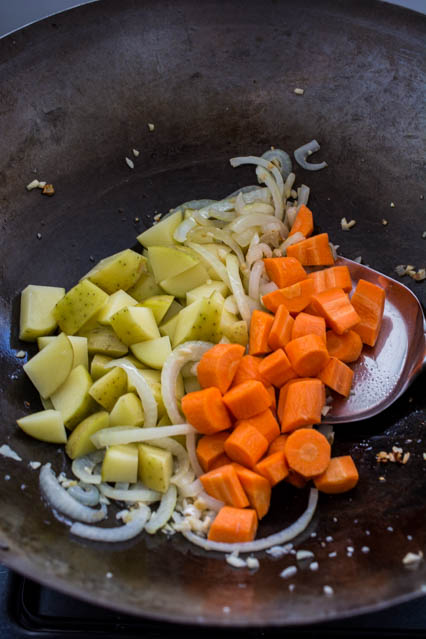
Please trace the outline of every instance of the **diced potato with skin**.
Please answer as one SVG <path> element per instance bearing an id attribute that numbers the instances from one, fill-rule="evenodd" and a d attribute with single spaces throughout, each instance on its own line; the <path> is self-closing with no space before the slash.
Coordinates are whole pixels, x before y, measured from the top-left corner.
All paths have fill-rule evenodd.
<path id="1" fill-rule="evenodd" d="M 87 334 L 88 346 L 88 351 L 90 355 L 101 354 L 113 357 L 121 357 L 127 354 L 128 349 L 127 345 L 122 342 L 110 326 L 99 326 L 98 328 L 94 328 Z"/>
<path id="2" fill-rule="evenodd" d="M 216 292 L 209 298 L 203 298 L 194 302 L 182 310 L 178 315 L 178 319 L 173 338 L 173 347 L 175 347 L 183 342 L 193 340 L 203 340 L 217 343 L 221 337 L 219 327 L 222 308 L 221 296 Z"/>
<path id="3" fill-rule="evenodd" d="M 127 345 L 129 345 L 149 339 L 160 337 L 160 335 L 152 310 L 144 307 L 126 307 L 117 312 L 111 319 L 111 325 L 120 340 Z"/>
<path id="4" fill-rule="evenodd" d="M 170 339 L 172 343 L 174 339 L 174 335 L 179 318 L 179 313 L 178 313 L 166 322 L 159 327 L 159 331 L 161 335 L 165 336 L 167 335 Z"/>
<path id="5" fill-rule="evenodd" d="M 158 283 L 168 278 L 171 278 L 184 272 L 199 264 L 199 260 L 195 258 L 187 252 L 176 247 L 164 246 L 150 246 L 148 249 L 148 260 L 154 276 L 155 281 Z"/>
<path id="6" fill-rule="evenodd" d="M 225 297 L 229 294 L 229 290 L 224 282 L 214 281 L 210 281 L 187 292 L 186 297 L 187 304 L 190 304 L 195 301 L 204 297 L 209 297 L 216 291 Z"/>
<path id="7" fill-rule="evenodd" d="M 90 373 L 93 381 L 97 381 L 97 380 L 108 372 L 109 372 L 110 368 L 107 368 L 107 364 L 114 358 L 99 354 L 95 354 L 92 360 L 90 368 Z"/>
<path id="8" fill-rule="evenodd" d="M 146 340 L 146 341 L 131 345 L 130 349 L 137 358 L 144 364 L 151 368 L 161 370 L 167 358 L 172 352 L 170 340 L 169 336 L 165 336 L 150 340 Z"/>
<path id="9" fill-rule="evenodd" d="M 37 337 L 50 334 L 57 328 L 57 322 L 53 312 L 55 305 L 65 296 L 65 289 L 57 287 L 33 285 L 29 285 L 21 292 L 20 323 L 20 328 L 19 339 L 26 341 L 35 341 Z"/>
<path id="10" fill-rule="evenodd" d="M 75 335 L 88 337 L 87 336 L 93 329 L 101 327 L 98 321 L 98 317 L 101 311 L 102 311 L 103 305 L 100 310 L 96 313 L 86 322 L 83 325 L 75 334 Z"/>
<path id="11" fill-rule="evenodd" d="M 83 364 L 88 370 L 88 345 L 86 337 L 74 336 L 67 336 L 71 344 L 73 351 L 74 358 L 73 359 L 73 368 Z M 37 342 L 39 350 L 41 350 L 50 343 L 58 337 L 56 336 L 46 336 L 37 338 Z"/>
<path id="12" fill-rule="evenodd" d="M 68 377 L 72 369 L 74 356 L 72 346 L 70 341 L 66 335 L 62 333 L 41 351 L 40 351 L 23 366 L 24 370 L 42 397 L 47 398 L 51 396 L 65 381 Z"/>
<path id="13" fill-rule="evenodd" d="M 148 272 L 147 273 L 143 273 L 139 279 L 133 287 L 129 288 L 127 292 L 135 299 L 140 302 L 152 296 L 159 295 L 163 293 L 162 289 L 158 285 L 153 277 L 152 273 Z"/>
<path id="14" fill-rule="evenodd" d="M 183 306 L 183 305 L 178 302 L 174 299 L 165 315 L 162 320 L 162 325 L 163 325 L 177 315 L 180 310 L 182 310 Z"/>
<path id="15" fill-rule="evenodd" d="M 104 411 L 99 411 L 87 417 L 76 426 L 69 437 L 65 449 L 66 453 L 72 460 L 95 451 L 96 449 L 90 438 L 96 431 L 107 428 L 111 425 L 108 412 Z"/>
<path id="16" fill-rule="evenodd" d="M 138 302 L 123 290 L 118 290 L 110 296 L 106 303 L 99 312 L 97 318 L 99 324 L 107 326 L 111 324 L 111 317 L 118 311 L 127 306 L 135 306 Z"/>
<path id="17" fill-rule="evenodd" d="M 237 343 L 246 346 L 248 343 L 248 331 L 246 322 L 242 320 L 239 320 L 237 316 L 223 308 L 220 323 L 220 330 L 221 334 L 229 339 L 233 343 Z"/>
<path id="18" fill-rule="evenodd" d="M 61 413 L 55 410 L 44 410 L 23 417 L 17 420 L 18 426 L 26 433 L 32 437 L 45 442 L 60 444 L 68 442 L 64 424 Z"/>
<path id="19" fill-rule="evenodd" d="M 207 271 L 201 263 L 198 263 L 192 268 L 179 274 L 161 281 L 160 286 L 168 293 L 180 298 L 184 298 L 188 291 L 205 283 L 209 276 Z"/>
<path id="20" fill-rule="evenodd" d="M 95 410 L 95 403 L 89 394 L 89 390 L 92 384 L 92 380 L 88 372 L 84 366 L 81 365 L 72 370 L 64 384 L 51 396 L 51 400 L 55 409 L 60 411 L 64 421 L 65 427 L 71 430 L 87 416 Z"/>
<path id="21" fill-rule="evenodd" d="M 170 451 L 166 450 L 146 444 L 138 444 L 139 456 L 139 477 L 146 487 L 164 493 L 168 490 L 173 470 L 173 460 Z"/>
<path id="22" fill-rule="evenodd" d="M 102 465 L 101 475 L 104 482 L 117 482 L 136 483 L 138 475 L 138 448 L 136 444 L 113 445 L 107 448 Z"/>
<path id="23" fill-rule="evenodd" d="M 127 386 L 127 376 L 124 370 L 118 367 L 114 367 L 110 371 L 95 382 L 91 387 L 89 391 L 90 396 L 99 404 L 108 411 L 112 410 L 118 398 L 126 392 Z"/>
<path id="24" fill-rule="evenodd" d="M 173 235 L 177 227 L 181 222 L 183 217 L 180 209 L 165 216 L 156 224 L 152 226 L 138 236 L 137 239 L 144 247 L 159 245 L 173 244 L 174 240 Z"/>
<path id="25" fill-rule="evenodd" d="M 118 398 L 110 414 L 110 426 L 117 426 L 126 425 L 138 427 L 142 426 L 144 422 L 144 414 L 141 401 L 134 393 L 127 393 Z"/>
<path id="26" fill-rule="evenodd" d="M 98 312 L 108 299 L 108 295 L 100 288 L 88 280 L 83 280 L 67 292 L 65 296 L 56 304 L 53 313 L 61 330 L 69 335 L 73 335 L 91 318 Z"/>
<path id="27" fill-rule="evenodd" d="M 135 284 L 146 267 L 146 259 L 141 255 L 130 249 L 126 249 L 122 251 L 103 259 L 96 265 L 84 276 L 83 280 L 87 279 L 95 284 L 108 293 L 111 294 L 121 289 L 126 291 Z"/>
<path id="28" fill-rule="evenodd" d="M 157 295 L 149 298 L 140 303 L 140 306 L 146 307 L 151 309 L 154 315 L 157 324 L 160 324 L 170 307 L 173 301 L 173 296 L 169 295 Z"/>

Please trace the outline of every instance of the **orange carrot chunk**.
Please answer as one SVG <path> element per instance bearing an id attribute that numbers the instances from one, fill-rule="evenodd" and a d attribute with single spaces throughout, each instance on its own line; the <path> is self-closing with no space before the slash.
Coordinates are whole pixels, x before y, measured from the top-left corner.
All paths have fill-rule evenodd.
<path id="1" fill-rule="evenodd" d="M 289 436 L 285 434 L 281 434 L 272 441 L 268 449 L 268 455 L 270 455 L 276 452 L 283 451 L 285 446 L 285 443 L 288 437 Z"/>
<path id="2" fill-rule="evenodd" d="M 248 380 L 230 389 L 223 397 L 223 401 L 227 407 L 236 419 L 246 419 L 264 411 L 271 406 L 271 398 L 267 390 L 263 384 L 256 380 Z"/>
<path id="3" fill-rule="evenodd" d="M 268 443 L 273 442 L 280 434 L 280 430 L 279 425 L 271 410 L 267 408 L 267 410 L 246 420 L 240 420 L 236 422 L 235 426 L 245 425 L 249 424 L 257 430 L 267 439 Z"/>
<path id="4" fill-rule="evenodd" d="M 346 292 L 350 292 L 352 289 L 352 282 L 349 270 L 347 266 L 335 266 L 315 272 L 309 274 L 308 277 L 314 280 L 314 292 L 318 293 L 331 288 L 341 288 Z"/>
<path id="5" fill-rule="evenodd" d="M 270 408 L 271 410 L 275 415 L 277 406 L 276 394 L 274 386 L 270 385 L 271 386 L 266 386 L 266 388 L 270 396 L 271 400 L 271 404 Z"/>
<path id="6" fill-rule="evenodd" d="M 209 530 L 208 537 L 209 541 L 214 541 L 226 543 L 240 543 L 253 541 L 256 535 L 258 523 L 255 509 L 243 509 L 223 506 L 215 518 Z"/>
<path id="7" fill-rule="evenodd" d="M 266 457 L 256 464 L 254 468 L 255 471 L 266 478 L 270 483 L 272 487 L 287 477 L 289 470 L 286 460 L 285 451 L 278 451 Z"/>
<path id="8" fill-rule="evenodd" d="M 181 401 L 182 410 L 188 422 L 202 434 L 210 435 L 223 430 L 231 428 L 231 420 L 224 403 L 219 389 L 215 387 L 210 387 L 199 391 L 195 391 L 184 395 Z"/>
<path id="9" fill-rule="evenodd" d="M 243 346 L 239 344 L 216 344 L 203 355 L 197 367 L 197 374 L 198 380 L 202 388 L 206 388 L 212 386 L 218 387 L 222 394 L 228 390 L 232 382 L 238 366 L 239 362 L 243 356 L 245 350 Z"/>
<path id="10" fill-rule="evenodd" d="M 316 334 L 308 334 L 290 341 L 285 348 L 285 350 L 291 365 L 296 374 L 302 377 L 315 377 L 324 367 L 329 359 L 329 355 L 324 340 Z"/>
<path id="11" fill-rule="evenodd" d="M 251 355 L 245 355 L 240 361 L 237 368 L 232 385 L 235 386 L 243 382 L 251 380 L 256 380 L 264 383 L 266 382 L 261 375 L 259 371 L 259 366 L 262 359 Z"/>
<path id="12" fill-rule="evenodd" d="M 274 319 L 273 315 L 258 310 L 254 310 L 251 316 L 249 336 L 249 353 L 252 355 L 261 355 L 270 352 L 271 349 L 268 343 L 269 332 L 270 332 Z"/>
<path id="13" fill-rule="evenodd" d="M 337 335 L 334 331 L 330 330 L 326 332 L 326 343 L 328 352 L 331 357 L 335 357 L 346 363 L 350 363 L 355 361 L 360 357 L 363 345 L 361 338 L 358 333 L 353 330 L 349 330 L 345 333 L 341 335 Z"/>
<path id="14" fill-rule="evenodd" d="M 292 330 L 295 321 L 285 305 L 281 303 L 278 307 L 275 314 L 274 319 L 269 335 L 268 342 L 273 351 L 279 348 L 284 348 L 287 343 L 291 340 Z"/>
<path id="15" fill-rule="evenodd" d="M 225 441 L 229 435 L 229 431 L 222 431 L 213 435 L 205 435 L 198 440 L 196 451 L 198 460 L 205 473 L 213 469 L 214 465 L 224 452 L 224 445 Z"/>
<path id="16" fill-rule="evenodd" d="M 351 456 L 332 457 L 327 468 L 322 474 L 314 478 L 314 484 L 319 491 L 330 494 L 336 494 L 345 492 L 351 490 L 358 483 L 359 475 L 356 466 Z"/>
<path id="17" fill-rule="evenodd" d="M 301 489 L 305 487 L 309 480 L 293 470 L 289 469 L 289 473 L 285 479 L 285 481 L 289 483 L 293 486 L 297 488 Z"/>
<path id="18" fill-rule="evenodd" d="M 313 229 L 314 229 L 312 212 L 306 205 L 302 204 L 299 209 L 290 232 L 289 237 L 293 235 L 297 232 L 302 233 L 306 238 L 312 235 Z"/>
<path id="19" fill-rule="evenodd" d="M 384 310 L 385 298 L 385 291 L 380 287 L 360 278 L 351 300 L 353 306 L 360 318 L 360 323 L 353 328 L 360 336 L 363 342 L 370 346 L 374 346 L 377 340 L 381 325 Z"/>
<path id="20" fill-rule="evenodd" d="M 287 440 L 285 448 L 285 457 L 290 468 L 306 478 L 310 478 L 319 475 L 325 471 L 329 465 L 331 454 L 331 448 L 329 442 L 323 434 L 314 429 L 301 428 L 291 433 Z"/>
<path id="21" fill-rule="evenodd" d="M 310 334 L 315 334 L 322 338 L 326 343 L 326 326 L 325 319 L 319 316 L 315 316 L 305 312 L 301 312 L 295 318 L 292 330 L 291 340 Z"/>
<path id="22" fill-rule="evenodd" d="M 244 508 L 249 505 L 248 500 L 235 470 L 231 463 L 215 469 L 199 477 L 205 491 L 211 496 L 229 505 L 239 508 Z"/>
<path id="23" fill-rule="evenodd" d="M 303 266 L 326 266 L 334 264 L 334 259 L 329 244 L 328 233 L 323 233 L 306 239 L 287 247 L 287 256 L 297 258 Z"/>
<path id="24" fill-rule="evenodd" d="M 226 440 L 224 446 L 225 452 L 230 459 L 245 466 L 253 467 L 266 451 L 269 444 L 268 440 L 262 435 L 260 431 L 248 422 L 240 422 Z"/>
<path id="25" fill-rule="evenodd" d="M 273 258 L 266 258 L 263 260 L 265 267 L 265 269 L 270 279 L 280 288 L 284 288 L 304 279 L 307 277 L 306 271 L 296 258 L 284 257 L 275 257 Z"/>
<path id="26" fill-rule="evenodd" d="M 258 518 L 261 519 L 266 515 L 269 509 L 271 496 L 271 484 L 266 478 L 250 470 L 239 464 L 235 463 L 233 465 L 237 473 L 239 479 L 248 498 L 250 504 L 256 511 Z"/>
<path id="27" fill-rule="evenodd" d="M 327 386 L 338 393 L 346 397 L 349 395 L 353 378 L 353 371 L 344 363 L 338 359 L 331 357 L 326 365 L 318 376 L 323 382 Z"/>
<path id="28" fill-rule="evenodd" d="M 262 303 L 267 309 L 275 313 L 281 304 L 285 305 L 288 311 L 292 313 L 298 313 L 306 308 L 306 306 L 310 303 L 312 295 L 314 291 L 314 284 L 312 280 L 307 278 L 292 285 L 272 292 L 267 294 L 262 297 Z"/>
<path id="29" fill-rule="evenodd" d="M 232 460 L 224 453 L 222 453 L 215 461 L 210 464 L 210 469 L 208 470 L 213 470 L 232 463 Z"/>
<path id="30" fill-rule="evenodd" d="M 286 354 L 282 349 L 277 349 L 276 351 L 265 357 L 259 365 L 259 369 L 263 377 L 271 384 L 277 387 L 281 387 L 284 383 L 297 376 L 296 372 L 294 371 Z"/>
<path id="31" fill-rule="evenodd" d="M 321 411 L 325 403 L 325 392 L 323 383 L 319 379 L 303 378 L 289 381 L 286 385 L 281 388 L 278 406 L 278 416 L 281 423 L 281 431 L 285 433 L 296 429 L 302 427 L 310 426 L 321 422 Z"/>
<path id="32" fill-rule="evenodd" d="M 341 289 L 335 288 L 313 295 L 311 299 L 311 306 L 317 314 L 325 318 L 327 323 L 336 333 L 340 335 L 352 328 L 360 322 L 360 317 L 351 303 L 347 294 Z"/>

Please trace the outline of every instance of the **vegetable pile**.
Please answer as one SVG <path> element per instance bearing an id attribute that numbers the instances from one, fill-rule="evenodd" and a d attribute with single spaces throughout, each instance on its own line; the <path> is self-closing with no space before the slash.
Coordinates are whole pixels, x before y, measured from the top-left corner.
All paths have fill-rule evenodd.
<path id="1" fill-rule="evenodd" d="M 274 148 L 261 157 L 232 158 L 231 165 L 254 164 L 260 185 L 245 188 L 220 201 L 206 200 L 184 203 L 138 237 L 144 254 L 127 249 L 102 260 L 66 293 L 64 288 L 28 285 L 21 294 L 20 339 L 38 342 L 39 351 L 23 368 L 39 393 L 44 410 L 19 418 L 16 423 L 29 435 L 46 442 L 65 444 L 74 477 L 56 476 L 49 463 L 40 470 L 40 487 L 49 504 L 72 519 L 71 534 L 106 542 L 127 540 L 142 532 L 180 533 L 204 548 L 227 552 L 262 550 L 294 538 L 309 524 L 316 507 L 319 492 L 338 493 L 353 489 L 359 477 L 351 456 L 331 457 L 332 430 L 320 426 L 333 398 L 324 389 L 348 397 L 354 373 L 349 365 L 360 357 L 363 344 L 374 346 L 379 333 L 385 301 L 384 289 L 362 279 L 349 299 L 352 283 L 348 267 L 335 265 L 335 253 L 326 233 L 315 235 L 312 211 L 307 207 L 309 189 L 304 184 L 296 191 L 289 156 Z M 307 508 L 296 522 L 273 536 L 255 540 L 259 520 L 268 514 L 272 488 L 283 480 L 300 489 L 312 483 Z M 126 507 L 117 514 L 124 524 L 110 528 L 92 525 L 106 518 L 111 499 Z"/>

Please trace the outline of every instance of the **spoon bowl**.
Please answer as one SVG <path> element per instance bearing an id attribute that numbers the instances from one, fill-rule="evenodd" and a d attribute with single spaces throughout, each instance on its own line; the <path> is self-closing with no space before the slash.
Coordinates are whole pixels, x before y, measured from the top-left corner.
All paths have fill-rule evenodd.
<path id="1" fill-rule="evenodd" d="M 332 424 L 359 421 L 370 418 L 386 409 L 404 392 L 425 367 L 426 350 L 425 345 L 425 319 L 421 305 L 416 296 L 404 285 L 366 266 L 339 256 L 335 265 L 345 265 L 349 268 L 354 288 L 360 279 L 364 279 L 385 289 L 386 297 L 382 326 L 378 339 L 374 347 L 364 346 L 361 356 L 354 365 L 353 390 L 347 399 L 334 393 L 332 408 L 322 422 Z"/>

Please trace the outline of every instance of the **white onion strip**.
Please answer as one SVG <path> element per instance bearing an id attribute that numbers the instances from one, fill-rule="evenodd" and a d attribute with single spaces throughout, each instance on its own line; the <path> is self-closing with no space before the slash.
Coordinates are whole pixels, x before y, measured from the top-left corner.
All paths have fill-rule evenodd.
<path id="1" fill-rule="evenodd" d="M 282 220 L 283 218 L 284 207 L 283 204 L 283 197 L 282 193 L 278 187 L 277 183 L 269 172 L 261 167 L 257 167 L 256 172 L 258 178 L 261 182 L 265 183 L 271 192 L 274 204 L 275 210 L 275 215 L 277 219 Z M 281 180 L 282 183 L 282 177 Z"/>
<path id="2" fill-rule="evenodd" d="M 56 476 L 51 467 L 50 462 L 41 467 L 39 478 L 40 487 L 45 497 L 51 506 L 60 512 L 72 518 L 89 523 L 100 521 L 106 517 L 106 508 L 103 504 L 100 509 L 96 510 L 83 505 L 75 499 L 60 485 Z"/>
<path id="3" fill-rule="evenodd" d="M 316 509 L 318 501 L 318 491 L 313 488 L 310 491 L 308 503 L 307 507 L 303 514 L 292 524 L 279 532 L 251 542 L 233 543 L 227 543 L 210 541 L 195 534 L 189 531 L 181 531 L 184 536 L 191 542 L 205 550 L 221 552 L 256 552 L 261 551 L 276 545 L 280 545 L 293 539 L 304 531 L 312 519 Z"/>
<path id="4" fill-rule="evenodd" d="M 209 267 L 213 269 L 218 277 L 229 287 L 229 282 L 227 273 L 226 269 L 220 260 L 211 252 L 200 245 L 196 243 L 192 242 L 186 242 L 186 245 L 200 255 L 200 256 Z"/>
<path id="5" fill-rule="evenodd" d="M 99 430 L 95 434 L 91 436 L 92 443 L 98 448 L 104 448 L 108 446 L 142 442 L 157 439 L 159 438 L 159 431 L 157 427 L 151 428 L 138 428 L 126 426 L 117 426 Z M 170 437 L 178 435 L 185 435 L 194 428 L 190 425 L 185 423 L 177 425 L 161 427 L 161 434 L 165 437 Z"/>
<path id="6" fill-rule="evenodd" d="M 230 247 L 232 251 L 234 251 L 241 265 L 244 263 L 244 256 L 238 244 L 232 238 L 229 233 L 224 230 L 213 227 L 207 230 L 206 233 L 209 236 L 217 240 Z"/>
<path id="7" fill-rule="evenodd" d="M 282 235 L 285 233 L 286 228 L 282 221 L 270 215 L 259 213 L 251 213 L 246 215 L 240 216 L 229 225 L 228 229 L 237 234 L 243 233 L 253 227 L 259 227 L 263 228 L 268 225 L 279 230 Z"/>
<path id="8" fill-rule="evenodd" d="M 143 505 L 130 513 L 131 520 L 122 526 L 111 528 L 106 528 L 90 526 L 78 523 L 74 523 L 71 527 L 70 532 L 74 535 L 95 541 L 104 542 L 119 542 L 126 541 L 135 537 L 143 530 L 151 512 L 147 506 Z"/>
<path id="9" fill-rule="evenodd" d="M 99 486 L 100 491 L 104 496 L 114 500 L 134 502 L 155 502 L 161 500 L 161 493 L 144 487 L 140 483 L 136 484 L 131 488 L 126 490 L 122 489 L 113 488 L 107 484 L 104 483 Z"/>
<path id="10" fill-rule="evenodd" d="M 93 472 L 97 464 L 103 460 L 104 456 L 104 451 L 95 451 L 95 452 L 76 459 L 72 462 L 72 472 L 78 479 L 86 484 L 100 484 L 102 480 L 100 474 L 94 474 Z"/>
<path id="11" fill-rule="evenodd" d="M 243 157 L 235 157 L 230 159 L 230 163 L 233 168 L 243 165 L 248 164 L 256 165 L 257 167 L 261 167 L 271 172 L 275 178 L 276 184 L 281 195 L 282 195 L 284 188 L 283 178 L 281 173 L 278 168 L 273 162 L 260 157 L 254 156 L 247 156 Z"/>
<path id="12" fill-rule="evenodd" d="M 239 272 L 239 264 L 237 258 L 233 255 L 227 255 L 226 260 L 226 265 L 231 289 L 238 307 L 241 317 L 247 324 L 248 327 L 250 324 L 251 315 L 244 288 L 242 284 Z"/>
<path id="13" fill-rule="evenodd" d="M 300 232 L 297 232 L 290 236 L 280 245 L 279 249 L 282 253 L 282 255 L 286 255 L 287 248 L 290 246 L 306 239 L 304 235 Z"/>
<path id="14" fill-rule="evenodd" d="M 310 171 L 315 171 L 320 170 L 328 166 L 326 162 L 324 161 L 320 163 L 308 163 L 306 158 L 316 152 L 320 149 L 320 144 L 315 140 L 313 140 L 298 148 L 294 152 L 294 156 L 297 163 L 303 168 Z"/>
<path id="15" fill-rule="evenodd" d="M 262 276 L 265 271 L 264 261 L 260 259 L 256 262 L 255 262 L 251 271 L 249 279 L 249 295 L 253 300 L 259 301 L 259 291 L 260 281 Z"/>
<path id="16" fill-rule="evenodd" d="M 196 453 L 196 434 L 197 433 L 193 432 L 186 435 L 186 447 L 189 458 L 190 464 L 194 473 L 197 477 L 201 476 L 204 472 L 199 463 Z"/>
<path id="17" fill-rule="evenodd" d="M 67 492 L 71 495 L 71 497 L 80 503 L 86 506 L 96 506 L 99 502 L 100 497 L 98 489 L 94 485 L 86 484 L 81 483 L 81 484 L 74 485 L 67 488 Z"/>
<path id="18" fill-rule="evenodd" d="M 171 484 L 170 485 L 166 493 L 162 496 L 160 504 L 156 512 L 153 513 L 149 521 L 145 526 L 145 531 L 150 534 L 154 534 L 168 522 L 174 511 L 177 499 L 177 490 L 175 485 Z"/>
<path id="19" fill-rule="evenodd" d="M 285 182 L 284 187 L 284 198 L 287 199 L 289 198 L 296 178 L 295 173 L 291 172 L 288 176 Z"/>
<path id="20" fill-rule="evenodd" d="M 310 188 L 302 183 L 301 187 L 299 187 L 297 191 L 298 195 L 297 204 L 297 211 L 299 210 L 302 205 L 307 205 L 309 198 L 310 192 Z"/>
<path id="21" fill-rule="evenodd" d="M 129 363 L 117 363 L 117 360 L 113 360 L 104 366 L 106 368 L 119 367 L 123 369 L 127 374 L 129 382 L 134 385 L 142 403 L 144 414 L 144 428 L 152 428 L 156 426 L 158 415 L 158 409 L 157 404 L 150 386 L 144 377 L 136 367 Z"/>
<path id="22" fill-rule="evenodd" d="M 225 505 L 225 503 L 217 499 L 212 497 L 209 495 L 204 491 L 203 491 L 199 493 L 198 497 L 201 501 L 202 499 L 206 505 L 209 509 L 214 511 L 217 512 Z"/>

